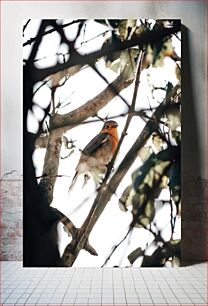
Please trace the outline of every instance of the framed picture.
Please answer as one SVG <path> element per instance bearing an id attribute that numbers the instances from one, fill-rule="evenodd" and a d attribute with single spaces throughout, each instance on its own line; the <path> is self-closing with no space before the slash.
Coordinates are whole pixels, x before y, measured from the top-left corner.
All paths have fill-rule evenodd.
<path id="1" fill-rule="evenodd" d="M 181 34 L 181 19 L 146 19 L 138 17 L 137 19 L 28 19 L 23 21 L 23 75 L 24 179 L 23 266 L 110 267 L 163 267 L 180 265 L 181 235 Z"/>

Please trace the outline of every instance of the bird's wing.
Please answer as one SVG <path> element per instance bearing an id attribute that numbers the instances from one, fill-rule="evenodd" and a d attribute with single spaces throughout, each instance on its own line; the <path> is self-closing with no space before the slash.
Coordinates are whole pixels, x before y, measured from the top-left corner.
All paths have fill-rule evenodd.
<path id="1" fill-rule="evenodd" d="M 92 153 L 104 143 L 109 139 L 109 134 L 105 133 L 100 133 L 94 137 L 87 145 L 83 150 L 82 153 L 86 155 L 90 155 Z"/>

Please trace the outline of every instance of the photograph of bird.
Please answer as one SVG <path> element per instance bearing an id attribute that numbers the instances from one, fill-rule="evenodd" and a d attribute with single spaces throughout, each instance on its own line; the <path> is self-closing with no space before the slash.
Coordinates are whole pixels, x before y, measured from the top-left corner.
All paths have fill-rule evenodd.
<path id="1" fill-rule="evenodd" d="M 84 173 L 84 182 L 83 187 L 87 182 L 89 178 L 89 173 L 91 174 L 97 184 L 98 182 L 99 184 L 101 176 L 106 173 L 108 164 L 111 160 L 118 144 L 119 140 L 117 129 L 118 123 L 112 120 L 108 120 L 110 121 L 105 122 L 99 134 L 96 135 L 86 146 L 82 151 L 78 164 L 76 168 L 76 172 L 73 178 L 70 186 L 68 191 L 71 191 L 75 184 L 79 175 Z"/>

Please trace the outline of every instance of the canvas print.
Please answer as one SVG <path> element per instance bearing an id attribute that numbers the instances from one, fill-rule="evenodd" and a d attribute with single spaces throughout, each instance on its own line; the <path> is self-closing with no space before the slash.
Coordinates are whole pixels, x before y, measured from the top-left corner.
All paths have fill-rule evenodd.
<path id="1" fill-rule="evenodd" d="M 23 263 L 27 267 L 163 267 L 180 266 L 181 224 L 181 169 L 180 165 L 181 145 L 181 22 L 176 19 L 96 19 L 92 20 L 78 19 L 63 19 L 45 20 L 29 19 L 23 21 L 23 108 L 24 164 Z"/>

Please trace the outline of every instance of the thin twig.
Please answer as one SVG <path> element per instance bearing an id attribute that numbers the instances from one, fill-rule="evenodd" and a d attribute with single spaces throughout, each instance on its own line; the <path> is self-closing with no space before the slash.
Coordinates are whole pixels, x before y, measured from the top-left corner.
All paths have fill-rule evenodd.
<path id="1" fill-rule="evenodd" d="M 60 159 L 63 160 L 69 158 L 74 152 L 74 150 L 71 150 L 68 155 L 67 155 L 63 157 L 61 155 Z"/>
<path id="2" fill-rule="evenodd" d="M 111 252 L 110 253 L 101 267 L 102 268 L 105 266 L 110 259 L 113 254 L 116 250 L 125 240 L 128 236 L 132 230 L 133 229 L 129 226 L 127 233 L 125 235 L 119 243 L 113 247 Z"/>
<path id="3" fill-rule="evenodd" d="M 91 38 L 87 40 L 82 42 L 80 47 L 76 48 L 78 49 L 82 47 L 82 45 L 87 43 L 101 36 L 103 36 L 109 32 L 111 32 L 111 30 L 106 30 L 106 31 L 99 34 L 94 37 Z"/>
<path id="4" fill-rule="evenodd" d="M 138 89 L 139 84 L 140 80 L 140 76 L 142 68 L 142 63 L 144 54 L 142 50 L 140 53 L 139 62 L 139 64 L 137 68 L 136 77 L 132 102 L 129 108 L 129 112 L 124 129 L 123 130 L 117 147 L 113 157 L 107 168 L 107 172 L 104 179 L 104 183 L 106 183 L 109 177 L 114 164 L 115 160 L 120 149 L 122 143 L 127 133 L 128 128 L 130 124 L 131 120 L 133 116 L 133 112 L 135 111 L 136 100 Z"/>
<path id="5" fill-rule="evenodd" d="M 43 81 L 41 85 L 34 91 L 33 96 L 34 98 L 34 96 L 43 86 L 47 84 L 50 80 L 47 80 Z"/>
<path id="6" fill-rule="evenodd" d="M 36 179 L 47 178 L 54 176 L 52 175 L 48 175 L 42 174 L 44 175 L 38 176 L 37 175 Z M 55 177 L 59 178 L 64 177 L 68 177 L 69 178 L 72 176 L 68 175 L 55 175 Z"/>
<path id="7" fill-rule="evenodd" d="M 175 33 L 174 32 L 174 36 L 180 41 L 181 41 L 180 37 Z"/>
<path id="8" fill-rule="evenodd" d="M 31 20 L 32 19 L 28 19 L 26 23 L 23 27 L 23 38 L 24 36 L 24 32 L 26 29 L 28 25 Z"/>
<path id="9" fill-rule="evenodd" d="M 173 239 L 174 230 L 175 226 L 176 217 L 174 217 L 173 212 L 173 208 L 172 197 L 172 193 L 170 188 L 169 187 L 170 198 L 169 202 L 170 204 L 171 214 L 170 218 L 171 217 L 170 221 L 171 227 L 171 239 Z"/>
<path id="10" fill-rule="evenodd" d="M 5 177 L 18 171 L 16 170 L 11 170 L 11 171 L 4 174 L 3 175 L 0 180 L 1 181 L 3 181 Z"/>

